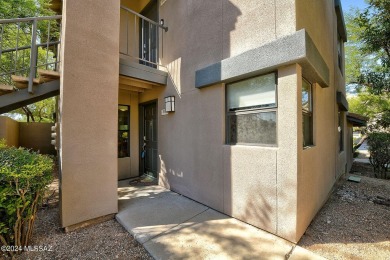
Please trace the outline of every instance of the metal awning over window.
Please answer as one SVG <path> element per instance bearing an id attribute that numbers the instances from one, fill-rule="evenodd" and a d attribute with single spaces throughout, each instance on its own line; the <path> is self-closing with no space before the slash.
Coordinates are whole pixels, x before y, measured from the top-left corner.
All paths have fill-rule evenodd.
<path id="1" fill-rule="evenodd" d="M 367 122 L 370 119 L 366 117 L 358 114 L 352 113 L 348 113 L 346 117 L 347 117 L 348 122 L 352 124 L 353 126 L 358 127 L 362 126 L 366 126 Z"/>

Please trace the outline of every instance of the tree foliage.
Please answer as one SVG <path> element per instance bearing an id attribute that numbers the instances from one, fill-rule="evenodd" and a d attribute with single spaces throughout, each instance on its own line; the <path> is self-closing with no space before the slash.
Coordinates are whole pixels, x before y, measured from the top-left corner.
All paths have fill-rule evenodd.
<path id="1" fill-rule="evenodd" d="M 358 50 L 367 58 L 371 59 L 371 66 L 362 66 L 360 74 L 356 80 L 361 85 L 366 86 L 368 91 L 375 94 L 389 93 L 390 89 L 390 1 L 386 0 L 368 0 L 369 6 L 361 12 L 356 13 L 352 20 L 353 24 L 351 27 L 356 29 L 353 32 L 359 41 Z"/>
<path id="2" fill-rule="evenodd" d="M 390 161 L 390 1 L 386 0 L 367 0 L 369 6 L 361 11 L 357 9 L 353 10 L 346 17 L 349 42 L 346 46 L 346 56 L 347 60 L 346 69 L 347 76 L 346 80 L 349 85 L 357 88 L 357 95 L 348 98 L 350 111 L 370 117 L 370 120 L 366 129 L 369 147 L 370 157 L 370 162 L 379 178 L 387 178 L 387 174 Z"/>
<path id="3" fill-rule="evenodd" d="M 356 87 L 359 95 L 349 98 L 350 107 L 350 111 L 364 115 L 373 118 L 390 109 L 389 103 L 390 67 L 390 1 L 386 0 L 368 0 L 368 7 L 363 10 L 353 9 L 346 16 L 346 23 L 349 41 L 346 45 L 346 83 L 351 86 Z"/>
<path id="4" fill-rule="evenodd" d="M 350 111 L 359 114 L 366 116 L 373 119 L 378 115 L 386 111 L 390 111 L 390 100 L 386 94 L 374 95 L 366 91 L 361 91 L 356 95 L 348 98 L 349 108 Z"/>
<path id="5" fill-rule="evenodd" d="M 1 0 L 0 9 L 0 19 L 23 18 L 27 17 L 48 16 L 54 15 L 54 13 L 50 8 L 50 0 Z M 11 74 L 23 76 L 28 76 L 30 65 L 30 57 L 31 53 L 30 49 L 15 51 L 3 52 L 1 56 L 0 74 L 7 74 L 0 77 L 0 84 L 12 85 Z M 14 24 L 6 24 L 0 27 L 2 42 L 2 50 L 31 45 L 31 21 L 26 23 Z M 6 114 L 15 119 L 25 121 L 52 122 L 52 115 L 55 105 L 55 99 L 51 98 L 16 110 Z M 52 41 L 59 38 L 59 24 L 53 20 L 51 21 L 38 21 L 37 37 L 39 42 L 44 43 L 48 41 Z M 57 50 L 53 46 L 48 48 L 42 47 L 38 47 L 38 66 L 50 62 L 55 62 L 55 54 Z M 55 65 L 49 65 L 48 69 L 53 69 Z M 46 68 L 46 66 L 42 66 L 39 68 Z"/>
<path id="6" fill-rule="evenodd" d="M 358 30 L 358 38 L 363 42 L 362 49 L 365 53 L 377 53 L 384 52 L 383 61 L 386 65 L 389 65 L 390 57 L 390 1 L 386 0 L 369 0 L 369 6 L 354 19 L 356 23 L 362 30 Z"/>
<path id="7" fill-rule="evenodd" d="M 370 155 L 369 160 L 374 169 L 375 175 L 376 177 L 386 179 L 388 178 L 388 170 L 390 166 L 390 134 L 383 132 L 373 132 L 368 135 L 368 143 Z"/>
<path id="8" fill-rule="evenodd" d="M 42 16 L 46 16 L 53 15 L 53 10 L 52 12 L 50 8 L 50 0 L 2 0 L 0 7 L 0 19 L 22 18 L 31 17 Z"/>
<path id="9" fill-rule="evenodd" d="M 28 246 L 32 234 L 38 206 L 42 200 L 45 193 L 46 186 L 50 183 L 52 178 L 53 160 L 49 157 L 23 148 L 7 147 L 4 145 L 4 141 L 0 141 L 0 237 L 1 245 L 8 246 L 13 246 L 21 249 L 25 246 Z M 8 252 L 13 256 L 14 252 Z M 22 252 L 18 250 L 18 253 Z"/>
<path id="10" fill-rule="evenodd" d="M 35 103 L 28 106 L 28 110 L 25 109 L 25 107 L 20 108 L 13 111 L 7 114 L 9 116 L 20 121 L 33 122 L 52 123 L 54 120 L 53 115 L 56 111 L 56 101 L 54 96 L 53 98 L 49 98 Z"/>

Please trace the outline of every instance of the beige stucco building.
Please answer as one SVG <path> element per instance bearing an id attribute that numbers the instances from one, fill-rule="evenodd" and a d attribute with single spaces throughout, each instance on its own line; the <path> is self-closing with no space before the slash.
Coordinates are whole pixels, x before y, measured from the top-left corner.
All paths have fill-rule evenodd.
<path id="1" fill-rule="evenodd" d="M 61 70 L 57 144 L 60 157 L 61 179 L 61 216 L 63 228 L 118 212 L 117 181 L 147 174 L 157 178 L 159 184 L 219 211 L 294 242 L 298 241 L 315 215 L 325 202 L 337 179 L 349 170 L 351 163 L 351 152 L 347 145 L 351 142 L 351 132 L 347 131 L 344 68 L 344 43 L 347 39 L 340 0 L 215 0 L 211 1 L 163 0 L 124 0 L 118 1 L 84 0 L 64 0 L 62 12 Z"/>

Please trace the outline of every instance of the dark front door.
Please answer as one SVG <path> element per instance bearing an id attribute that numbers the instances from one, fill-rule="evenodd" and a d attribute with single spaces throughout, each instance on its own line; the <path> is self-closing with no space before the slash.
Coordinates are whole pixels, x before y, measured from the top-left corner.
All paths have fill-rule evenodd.
<path id="1" fill-rule="evenodd" d="M 157 125 L 157 108 L 156 103 L 151 103 L 153 104 L 144 105 L 142 111 L 143 109 L 143 128 L 142 135 L 143 142 L 142 146 L 143 152 L 143 156 L 141 156 L 141 168 L 143 168 L 143 174 L 147 174 L 157 178 L 157 158 L 158 160 L 157 151 L 158 138 Z"/>
<path id="2" fill-rule="evenodd" d="M 145 20 L 141 20 L 140 25 L 140 56 L 141 60 L 140 63 L 148 66 L 156 68 L 157 58 L 157 51 L 158 28 L 155 24 L 149 23 L 151 22 Z M 148 4 L 140 14 L 146 17 L 153 21 L 157 22 L 158 18 L 158 9 L 157 0 L 151 0 L 149 4 Z"/>

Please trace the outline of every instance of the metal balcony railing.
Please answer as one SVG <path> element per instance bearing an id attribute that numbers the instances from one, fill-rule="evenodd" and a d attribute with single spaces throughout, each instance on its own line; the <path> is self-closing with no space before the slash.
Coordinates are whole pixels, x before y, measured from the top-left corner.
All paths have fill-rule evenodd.
<path id="1" fill-rule="evenodd" d="M 15 86 L 12 75 L 26 77 L 28 80 L 28 89 L 29 93 L 33 93 L 33 88 L 34 80 L 37 76 L 37 69 L 40 68 L 57 71 L 59 68 L 60 57 L 61 29 L 61 15 L 45 17 L 6 19 L 0 20 L 0 84 Z"/>
<path id="2" fill-rule="evenodd" d="M 159 23 L 148 18 L 124 6 L 121 6 L 121 41 L 120 54 L 128 56 L 129 58 L 137 60 L 141 64 L 155 68 L 159 66 L 159 30 L 166 32 L 168 31 L 168 27 L 164 26 L 162 19 Z M 162 38 L 163 34 L 161 34 Z"/>

